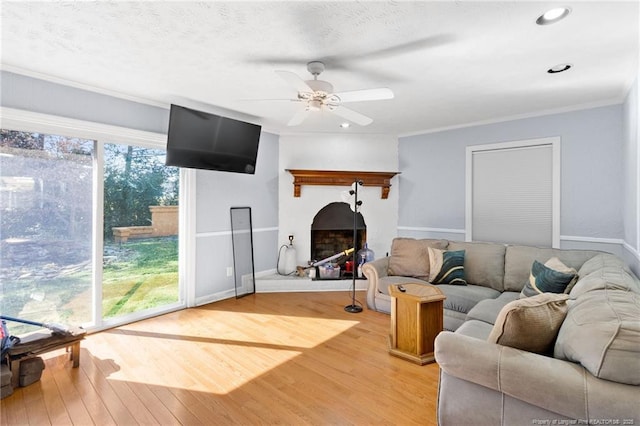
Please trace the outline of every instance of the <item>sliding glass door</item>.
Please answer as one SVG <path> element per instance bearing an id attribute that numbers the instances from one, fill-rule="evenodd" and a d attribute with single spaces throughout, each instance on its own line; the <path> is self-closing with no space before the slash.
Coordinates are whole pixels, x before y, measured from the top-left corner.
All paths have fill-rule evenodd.
<path id="1" fill-rule="evenodd" d="M 179 168 L 165 166 L 165 151 L 140 147 L 110 143 L 104 145 L 104 203 L 102 309 L 104 318 L 121 316 L 174 303 L 179 300 L 178 269 L 178 226 Z"/>
<path id="2" fill-rule="evenodd" d="M 179 168 L 165 166 L 165 151 L 154 144 L 124 144 L 96 139 L 84 139 L 50 134 L 2 129 L 0 136 L 0 311 L 4 315 L 45 323 L 53 322 L 90 327 L 111 326 L 186 306 L 179 280 Z M 33 327 L 10 323 L 10 331 L 15 334 L 31 331 Z"/>
<path id="3" fill-rule="evenodd" d="M 92 188 L 95 141 L 47 134 L 0 130 L 0 282 L 0 311 L 4 315 L 44 322 L 83 324 L 92 321 L 92 267 L 92 217 L 93 213 Z M 18 323 L 10 323 L 10 329 L 15 335 L 29 328 Z"/>

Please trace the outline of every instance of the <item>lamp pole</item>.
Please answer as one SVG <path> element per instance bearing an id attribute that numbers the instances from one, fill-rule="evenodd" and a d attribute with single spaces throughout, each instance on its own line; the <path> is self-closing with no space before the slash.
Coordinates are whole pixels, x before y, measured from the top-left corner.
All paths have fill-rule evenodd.
<path id="1" fill-rule="evenodd" d="M 344 311 L 352 313 L 359 313 L 363 310 L 362 306 L 356 304 L 355 297 L 356 282 L 357 264 L 356 265 L 358 248 L 357 241 L 357 223 L 358 207 L 363 203 L 358 200 L 358 186 L 362 185 L 362 181 L 356 180 L 354 185 L 354 189 L 349 191 L 351 195 L 354 195 L 353 224 L 353 244 L 354 250 L 353 254 L 352 281 L 352 301 L 350 305 L 345 306 Z"/>

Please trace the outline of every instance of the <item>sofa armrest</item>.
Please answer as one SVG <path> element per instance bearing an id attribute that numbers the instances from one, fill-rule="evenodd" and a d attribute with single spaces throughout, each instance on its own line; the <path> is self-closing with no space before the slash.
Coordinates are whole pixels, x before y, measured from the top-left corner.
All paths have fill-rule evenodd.
<path id="1" fill-rule="evenodd" d="M 368 279 L 367 298 L 367 306 L 371 309 L 377 310 L 375 304 L 375 297 L 377 292 L 379 291 L 378 286 L 380 279 L 387 276 L 388 274 L 389 257 L 388 256 L 363 264 L 362 269 L 363 275 Z"/>
<path id="2" fill-rule="evenodd" d="M 455 333 L 445 331 L 438 335 L 435 342 L 435 359 L 444 373 L 497 391 L 531 404 L 573 419 L 633 419 L 640 422 L 640 412 L 636 405 L 640 398 L 640 387 L 599 379 L 593 376 L 578 364 L 487 342 L 483 340 Z M 455 398 L 455 395 L 441 396 Z"/>

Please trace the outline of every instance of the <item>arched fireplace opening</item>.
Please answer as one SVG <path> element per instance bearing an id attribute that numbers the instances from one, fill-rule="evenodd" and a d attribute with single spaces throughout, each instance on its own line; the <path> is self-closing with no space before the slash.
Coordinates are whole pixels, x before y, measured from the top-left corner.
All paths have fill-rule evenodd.
<path id="1" fill-rule="evenodd" d="M 318 211 L 313 220 L 311 227 L 311 260 L 321 260 L 340 252 L 353 247 L 354 225 L 354 213 L 351 209 L 349 203 L 339 202 L 335 202 L 327 205 Z M 366 225 L 362 214 L 358 212 L 356 218 L 356 227 L 357 231 L 355 251 L 357 251 L 362 248 L 366 239 Z M 341 263 L 349 259 L 351 258 L 342 258 Z"/>

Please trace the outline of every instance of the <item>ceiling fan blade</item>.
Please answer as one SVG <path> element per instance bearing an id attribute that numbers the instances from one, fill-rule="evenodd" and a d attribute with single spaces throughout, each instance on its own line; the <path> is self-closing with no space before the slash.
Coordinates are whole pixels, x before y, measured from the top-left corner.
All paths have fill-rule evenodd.
<path id="1" fill-rule="evenodd" d="M 342 103 L 353 102 L 379 100 L 391 99 L 394 98 L 394 93 L 390 89 L 386 88 L 379 88 L 375 89 L 370 89 L 351 91 L 332 94 L 335 96 L 339 97 Z"/>
<path id="2" fill-rule="evenodd" d="M 237 101 L 242 102 L 265 102 L 263 101 L 272 102 L 280 102 L 284 101 L 289 102 L 302 102 L 302 100 L 300 99 L 284 98 L 262 98 L 258 99 L 254 98 L 247 98 L 245 99 L 240 99 Z"/>
<path id="3" fill-rule="evenodd" d="M 278 70 L 274 71 L 284 80 L 297 90 L 297 92 L 313 92 L 313 89 L 301 78 L 296 74 L 290 71 Z"/>
<path id="4" fill-rule="evenodd" d="M 306 109 L 303 109 L 296 113 L 287 124 L 287 126 L 296 126 L 302 123 L 306 118 L 309 115 L 310 111 Z"/>
<path id="5" fill-rule="evenodd" d="M 351 121 L 359 125 L 364 126 L 371 124 L 373 121 L 373 119 L 355 111 L 342 106 L 338 106 L 333 109 L 329 110 L 339 116 L 346 119 Z"/>
<path id="6" fill-rule="evenodd" d="M 450 34 L 445 33 L 426 37 L 392 46 L 388 46 L 380 49 L 350 56 L 351 59 L 366 59 L 370 60 L 377 59 L 383 59 L 401 55 L 414 53 L 423 50 L 441 46 L 454 42 L 457 38 Z"/>

